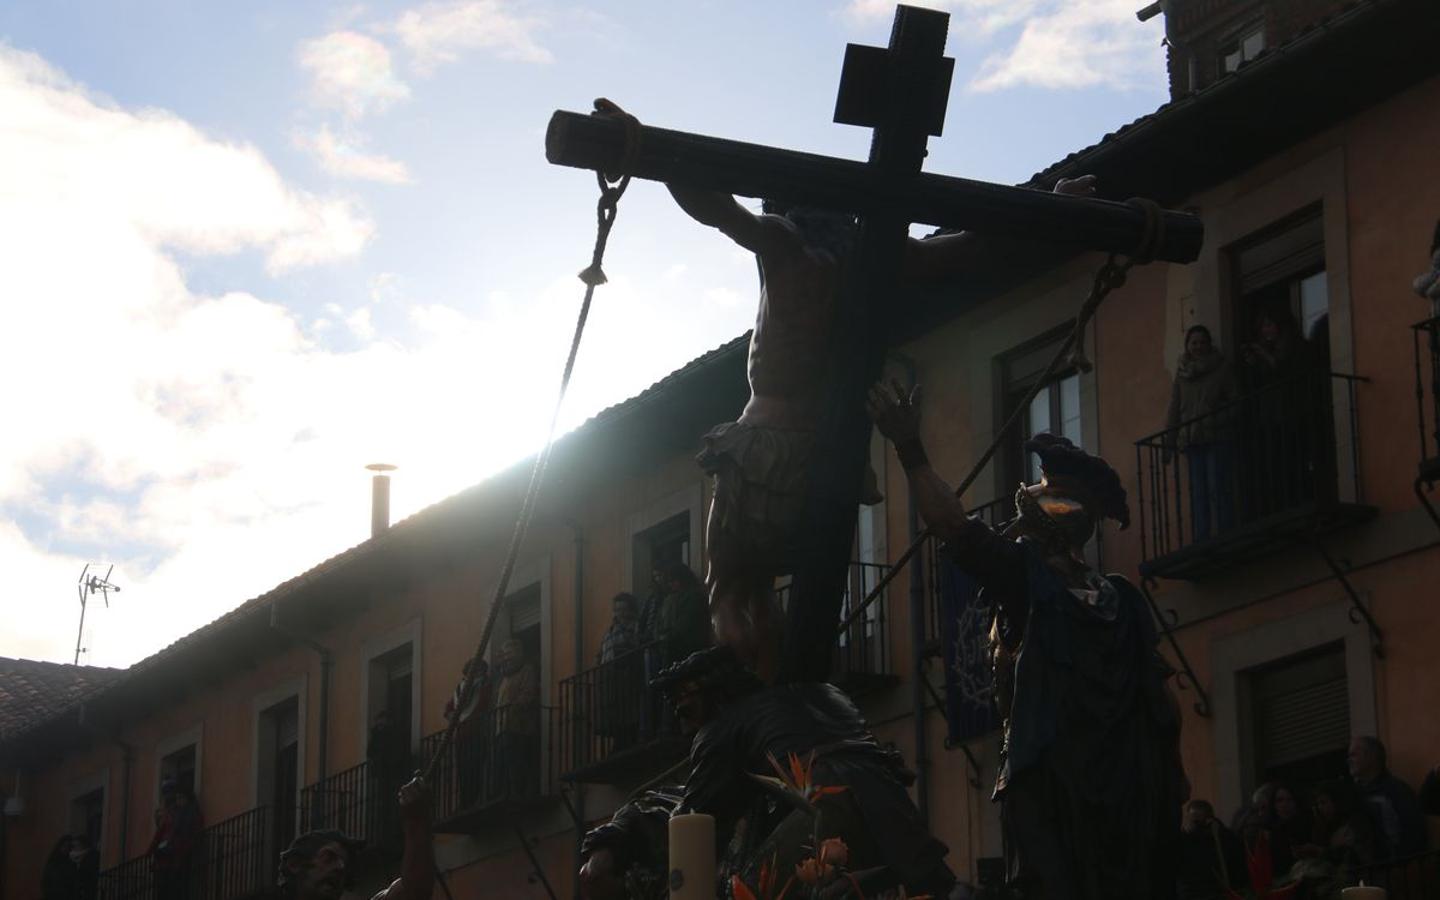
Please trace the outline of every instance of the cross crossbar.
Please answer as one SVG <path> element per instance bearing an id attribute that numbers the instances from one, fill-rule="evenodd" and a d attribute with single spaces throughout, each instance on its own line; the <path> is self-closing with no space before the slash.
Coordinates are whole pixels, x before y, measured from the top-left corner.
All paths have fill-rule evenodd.
<path id="1" fill-rule="evenodd" d="M 1065 245 L 1076 249 L 1128 253 L 1138 248 L 1145 228 L 1145 214 L 1131 205 L 929 173 L 894 176 L 868 163 L 641 125 L 628 174 L 644 180 L 675 183 L 750 197 L 774 199 L 865 215 L 884 214 L 922 224 Z M 621 121 L 566 111 L 554 112 L 545 138 L 548 162 L 570 167 L 618 173 L 628 137 Z M 1177 264 L 1196 260 L 1204 235 L 1201 221 L 1192 214 L 1163 211 L 1163 239 L 1154 258 Z"/>

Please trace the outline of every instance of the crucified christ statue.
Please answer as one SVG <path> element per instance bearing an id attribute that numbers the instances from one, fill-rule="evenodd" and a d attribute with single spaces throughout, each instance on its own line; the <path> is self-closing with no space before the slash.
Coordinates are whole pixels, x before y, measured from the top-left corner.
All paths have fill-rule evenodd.
<path id="1" fill-rule="evenodd" d="M 826 397 L 824 375 L 831 352 L 840 288 L 860 232 L 856 215 L 766 200 L 759 215 L 745 208 L 729 194 L 668 183 L 667 187 L 681 209 L 697 222 L 714 228 L 757 257 L 761 283 L 758 313 L 749 348 L 747 372 L 752 394 L 737 421 L 720 425 L 705 436 L 699 463 L 715 480 L 706 533 L 709 607 L 717 642 L 730 646 L 767 682 L 777 673 L 782 628 L 774 591 L 775 579 L 793 571 L 805 506 L 810 464 L 828 449 L 816 445 L 816 430 Z M 900 278 L 909 283 L 939 282 L 963 273 L 995 245 L 969 231 L 908 240 Z M 1095 194 L 1094 176 L 1059 180 L 1054 192 L 1083 198 Z M 861 500 L 872 505 L 881 499 L 873 470 L 865 469 Z M 597 116 L 625 116 L 615 103 L 596 100 Z"/>

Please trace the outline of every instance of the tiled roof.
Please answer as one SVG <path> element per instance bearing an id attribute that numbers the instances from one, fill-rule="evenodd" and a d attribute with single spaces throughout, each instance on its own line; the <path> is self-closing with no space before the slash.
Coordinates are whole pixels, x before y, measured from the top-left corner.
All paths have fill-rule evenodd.
<path id="1" fill-rule="evenodd" d="M 7 738 L 80 703 L 123 675 L 123 670 L 106 668 L 68 665 L 48 662 L 0 657 L 0 738 Z"/>

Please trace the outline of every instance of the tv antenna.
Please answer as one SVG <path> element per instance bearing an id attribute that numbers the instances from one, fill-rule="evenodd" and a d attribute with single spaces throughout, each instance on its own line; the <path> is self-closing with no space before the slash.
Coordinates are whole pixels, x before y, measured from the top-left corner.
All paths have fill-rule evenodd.
<path id="1" fill-rule="evenodd" d="M 90 573 L 92 565 L 98 570 L 98 565 L 86 563 L 77 584 L 77 590 L 81 611 L 75 651 L 74 665 L 78 665 L 82 653 L 88 652 L 88 648 L 82 647 L 86 612 L 89 598 L 97 593 L 101 595 L 107 610 L 110 591 L 118 593 L 122 589 L 108 580 L 113 572 L 114 564 L 110 565 L 104 576 Z"/>

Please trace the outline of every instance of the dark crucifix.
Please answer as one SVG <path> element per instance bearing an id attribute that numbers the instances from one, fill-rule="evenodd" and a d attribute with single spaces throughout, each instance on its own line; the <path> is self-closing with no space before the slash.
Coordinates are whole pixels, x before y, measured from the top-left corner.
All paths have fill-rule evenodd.
<path id="1" fill-rule="evenodd" d="M 752 409 L 765 393 L 757 379 L 769 297 L 782 289 L 768 282 L 795 278 L 796 265 L 774 261 L 797 258 L 802 269 L 815 258 L 800 211 L 844 213 L 849 234 L 833 248 L 844 260 L 832 273 L 826 295 L 823 352 L 788 364 L 805 368 L 816 389 L 804 448 L 755 449 L 754 442 L 727 451 L 736 456 L 764 454 L 767 469 L 804 459 L 798 503 L 779 500 L 761 506 L 785 523 L 757 521 L 754 510 L 712 508 L 710 528 L 712 610 L 721 640 L 745 647 L 755 636 L 726 637 L 726 604 L 753 629 L 766 614 L 764 604 L 745 596 L 761 589 L 767 596 L 776 574 L 793 574 L 781 653 L 751 645 L 749 658 L 766 677 L 781 681 L 825 681 L 845 593 L 858 505 L 866 488 L 870 424 L 863 407 L 867 389 L 881 374 L 888 343 L 883 309 L 897 301 L 897 288 L 919 265 L 951 276 L 965 235 L 917 242 L 907 236 L 911 222 L 965 230 L 992 238 L 1054 243 L 1078 250 L 1132 253 L 1149 241 L 1154 259 L 1181 263 L 1195 260 L 1204 234 L 1198 218 L 1162 211 L 1159 222 L 1135 205 L 922 173 L 928 137 L 941 135 L 953 66 L 943 54 L 949 15 L 900 5 L 888 48 L 848 45 L 834 121 L 874 129 L 869 159 L 864 163 L 637 125 L 616 116 L 555 112 L 546 137 L 547 159 L 556 164 L 665 182 L 685 210 L 758 254 L 766 287 L 751 351 Z M 732 195 L 756 197 L 792 213 L 781 227 L 738 207 Z M 770 355 L 784 355 L 797 336 L 772 336 L 782 325 L 771 322 Z M 729 533 L 752 535 L 746 542 L 725 540 L 716 515 L 730 516 Z M 734 443 L 737 437 L 716 432 L 706 439 Z M 717 478 L 717 505 L 724 498 Z"/>

